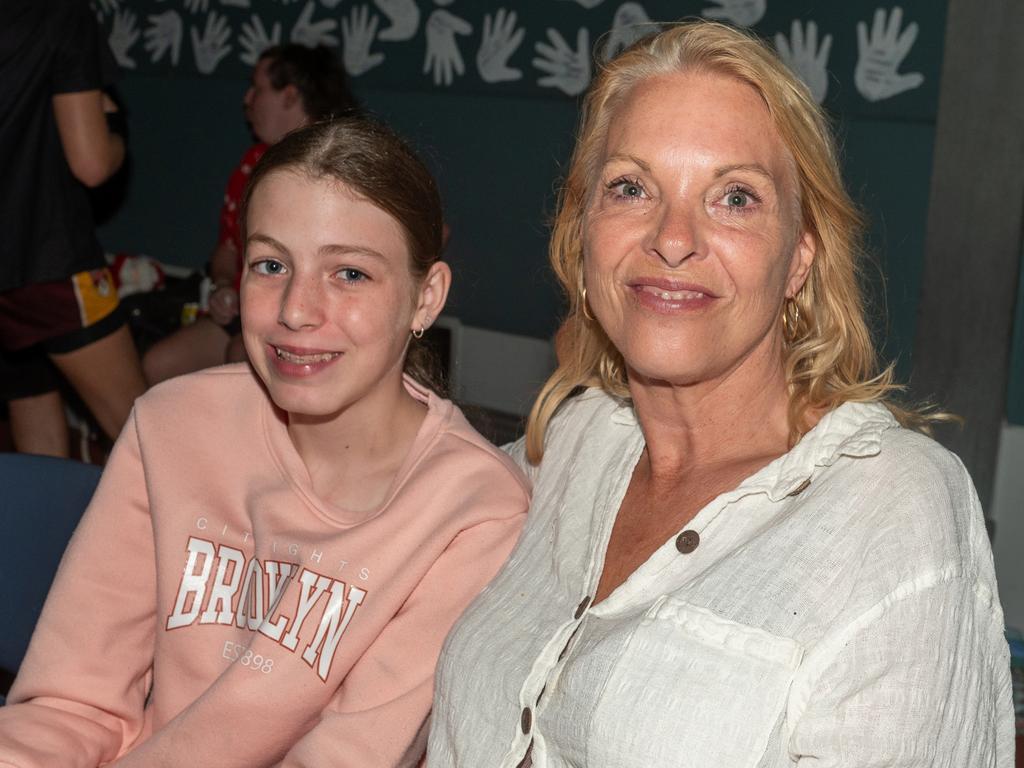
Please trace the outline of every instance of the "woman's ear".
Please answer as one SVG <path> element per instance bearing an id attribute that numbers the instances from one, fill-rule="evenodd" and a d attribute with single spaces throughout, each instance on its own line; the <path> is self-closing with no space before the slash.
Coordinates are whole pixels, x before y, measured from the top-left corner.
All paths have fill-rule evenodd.
<path id="1" fill-rule="evenodd" d="M 417 307 L 413 319 L 413 327 L 409 330 L 413 331 L 429 327 L 437 318 L 445 306 L 451 282 L 451 269 L 445 262 L 437 261 L 430 268 L 419 286 Z"/>
<path id="2" fill-rule="evenodd" d="M 788 298 L 793 298 L 799 293 L 808 277 L 815 257 L 817 248 L 814 236 L 808 231 L 804 231 L 797 242 L 792 257 L 785 295 Z"/>

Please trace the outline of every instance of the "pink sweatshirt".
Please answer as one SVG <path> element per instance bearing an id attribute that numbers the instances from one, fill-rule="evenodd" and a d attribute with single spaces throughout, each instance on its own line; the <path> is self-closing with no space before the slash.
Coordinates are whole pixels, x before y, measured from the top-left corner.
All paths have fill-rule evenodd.
<path id="1" fill-rule="evenodd" d="M 411 394 L 429 403 L 428 413 L 387 502 L 374 513 L 354 515 L 317 497 L 278 413 L 247 366 L 229 366 L 173 380 L 141 397 L 115 448 L 96 494 L 67 550 L 7 707 L 0 708 L 0 765 L 37 768 L 94 767 L 119 758 L 117 766 L 296 766 L 367 767 L 415 764 L 422 754 L 435 662 L 449 627 L 502 564 L 518 536 L 528 504 L 528 485 L 514 464 L 473 430 L 455 406 L 406 382 Z"/>

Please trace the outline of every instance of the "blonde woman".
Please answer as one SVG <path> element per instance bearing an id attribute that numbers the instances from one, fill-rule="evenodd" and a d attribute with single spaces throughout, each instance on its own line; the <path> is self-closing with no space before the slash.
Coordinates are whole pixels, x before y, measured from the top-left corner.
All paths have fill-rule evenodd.
<path id="1" fill-rule="evenodd" d="M 507 565 L 451 632 L 439 665 L 428 761 L 431 766 L 780 768 L 784 766 L 1012 766 L 1013 728 L 1007 648 L 983 518 L 971 480 L 958 459 L 918 431 L 930 417 L 894 404 L 891 372 L 878 370 L 857 281 L 859 218 L 843 186 L 826 120 L 806 89 L 759 40 L 718 24 L 693 22 L 640 42 L 607 65 L 591 87 L 553 234 L 551 261 L 571 305 L 557 368 L 535 404 L 525 441 L 513 448 L 535 483 L 527 526 Z"/>

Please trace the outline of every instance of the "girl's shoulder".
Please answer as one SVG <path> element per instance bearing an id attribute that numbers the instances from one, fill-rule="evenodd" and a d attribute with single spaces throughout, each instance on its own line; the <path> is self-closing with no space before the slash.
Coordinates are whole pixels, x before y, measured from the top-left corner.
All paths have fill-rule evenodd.
<path id="1" fill-rule="evenodd" d="M 149 421 L 171 420 L 183 423 L 204 423 L 211 427 L 229 417 L 253 418 L 260 409 L 268 407 L 268 399 L 262 385 L 246 363 L 237 363 L 215 367 L 173 378 L 154 386 L 137 400 L 135 405 L 136 417 Z"/>
<path id="2" fill-rule="evenodd" d="M 516 462 L 504 451 L 493 444 L 472 426 L 460 408 L 450 401 L 438 398 L 430 404 L 438 423 L 437 435 L 432 452 L 433 462 L 443 463 L 449 470 L 459 472 L 473 478 L 482 485 L 497 482 L 529 495 L 530 483 Z"/>

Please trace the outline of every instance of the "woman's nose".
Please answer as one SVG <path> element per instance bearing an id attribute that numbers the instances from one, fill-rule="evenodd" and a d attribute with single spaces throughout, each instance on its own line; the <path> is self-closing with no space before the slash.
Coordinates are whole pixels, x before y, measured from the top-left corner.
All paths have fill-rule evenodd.
<path id="1" fill-rule="evenodd" d="M 282 295 L 278 323 L 291 330 L 299 330 L 319 327 L 322 322 L 322 309 L 323 305 L 322 288 L 319 281 L 314 276 L 306 277 L 294 275 L 289 281 Z"/>
<path id="2" fill-rule="evenodd" d="M 698 219 L 700 213 L 684 202 L 680 201 L 664 202 L 651 224 L 653 224 L 647 249 L 654 254 L 670 268 L 678 267 L 689 258 L 699 254 L 701 250 L 700 235 Z"/>

